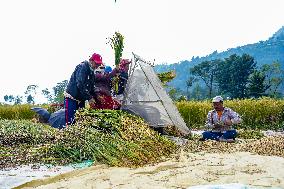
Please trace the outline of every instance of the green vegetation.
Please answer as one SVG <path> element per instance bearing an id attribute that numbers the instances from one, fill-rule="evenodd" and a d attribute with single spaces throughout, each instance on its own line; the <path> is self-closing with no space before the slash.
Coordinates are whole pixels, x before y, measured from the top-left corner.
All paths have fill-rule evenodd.
<path id="1" fill-rule="evenodd" d="M 169 87 L 182 91 L 180 95 L 184 95 L 191 99 L 203 99 L 210 98 L 210 95 L 214 96 L 218 92 L 229 92 L 227 91 L 220 91 L 216 84 L 217 80 L 224 85 L 228 84 L 234 86 L 233 82 L 235 75 L 242 79 L 242 73 L 238 72 L 238 68 L 243 67 L 239 60 L 245 54 L 253 57 L 256 64 L 254 71 L 261 71 L 263 74 L 254 75 L 254 77 L 258 76 L 259 79 L 265 76 L 265 86 L 261 86 L 263 83 L 257 86 L 251 85 L 249 91 L 245 93 L 246 94 L 250 93 L 249 96 L 263 96 L 262 90 L 268 87 L 270 88 L 265 91 L 265 96 L 276 97 L 283 97 L 284 86 L 283 82 L 284 58 L 283 53 L 284 55 L 284 27 L 283 27 L 273 35 L 270 39 L 256 43 L 229 49 L 223 52 L 219 52 L 215 51 L 208 55 L 203 57 L 194 57 L 190 60 L 185 60 L 178 63 L 170 64 L 156 65 L 154 70 L 158 73 L 174 70 L 177 76 L 169 83 Z M 225 69 L 224 73 L 227 77 L 230 72 L 232 77 L 223 78 L 215 77 L 210 77 L 216 73 L 215 65 L 220 61 L 229 60 L 231 56 L 235 56 L 234 60 L 235 67 L 230 66 L 231 69 Z M 240 85 L 240 90 L 236 86 L 237 93 L 230 91 L 235 89 L 233 88 L 229 91 L 231 96 L 236 94 L 238 98 L 245 94 L 239 94 L 238 93 L 243 91 L 244 85 Z M 193 85 L 189 82 L 189 86 L 187 82 L 193 76 L 201 79 Z M 273 71 L 273 74 L 269 74 L 264 67 L 271 67 L 267 70 Z M 239 84 L 247 80 L 246 76 L 243 81 L 236 80 Z M 256 78 L 251 78 L 252 85 Z M 254 91 L 260 87 L 260 90 Z M 227 86 L 223 86 L 227 90 Z M 193 72 L 190 72 L 191 68 Z"/>
<path id="2" fill-rule="evenodd" d="M 170 72 L 165 72 L 157 74 L 158 77 L 161 81 L 164 86 L 166 86 L 168 82 L 169 82 L 173 79 L 176 77 L 174 76 L 176 76 L 174 71 L 168 71 Z"/>
<path id="3" fill-rule="evenodd" d="M 20 105 L 1 105 L 0 103 L 0 120 L 3 119 L 10 119 L 8 120 L 17 119 L 31 119 L 35 117 L 35 112 L 34 112 L 30 109 L 32 106 L 28 104 Z"/>
<path id="4" fill-rule="evenodd" d="M 206 120 L 206 118 L 208 111 L 212 109 L 212 106 L 210 102 L 206 101 L 180 101 L 182 102 L 177 102 L 177 107 L 180 113 L 188 127 L 192 129 L 193 128 L 203 128 Z"/>
<path id="5" fill-rule="evenodd" d="M 166 138 L 161 136 L 153 130 L 140 118 L 121 111 L 113 111 L 109 110 L 99 111 L 85 109 L 77 113 L 77 122 L 63 130 L 58 130 L 46 125 L 39 124 L 24 120 L 0 120 L 0 142 L 1 146 L 0 167 L 18 164 L 24 164 L 32 162 L 59 164 L 64 164 L 76 162 L 80 162 L 84 160 L 93 160 L 97 163 L 104 163 L 113 166 L 126 166 L 133 167 L 145 165 L 145 164 L 157 162 L 175 152 L 176 145 Z"/>
<path id="6" fill-rule="evenodd" d="M 218 87 L 223 94 L 227 94 L 232 98 L 246 98 L 250 97 L 246 94 L 247 89 L 248 90 L 246 85 L 248 84 L 250 74 L 252 74 L 256 68 L 256 62 L 255 62 L 253 57 L 247 54 L 243 54 L 242 56 L 238 56 L 235 54 L 230 56 L 223 61 L 218 65 L 217 66 L 218 71 L 216 75 L 218 86 Z"/>
<path id="7" fill-rule="evenodd" d="M 76 123 L 63 130 L 58 130 L 44 124 L 34 123 L 30 120 L 34 115 L 29 105 L 1 105 L 0 108 L 0 167 L 5 167 L 31 163 L 38 163 L 65 164 L 84 161 L 85 160 L 94 160 L 95 163 L 102 163 L 114 166 L 122 166 L 135 167 L 161 161 L 164 157 L 168 157 L 177 150 L 177 146 L 168 139 L 160 135 L 149 127 L 141 117 L 134 116 L 122 111 L 102 110 L 101 111 L 84 109 L 78 112 L 76 116 Z M 261 99 L 229 100 L 224 102 L 225 106 L 231 108 L 237 112 L 242 116 L 243 123 L 237 126 L 239 132 L 238 138 L 253 140 L 255 144 L 262 145 L 267 143 L 272 146 L 276 143 L 282 147 L 281 138 L 266 139 L 260 130 L 272 129 L 276 130 L 283 127 L 284 119 L 284 100 L 279 100 L 268 98 Z M 190 128 L 203 128 L 208 111 L 212 109 L 212 103 L 209 101 L 183 101 L 177 102 L 177 106 L 182 116 L 187 124 Z M 203 143 L 194 137 L 188 143 L 186 147 L 189 151 L 203 150 L 210 149 L 212 145 L 217 145 L 213 142 L 207 142 Z M 256 152 L 260 154 L 269 154 L 268 147 L 263 151 L 248 142 L 237 150 Z M 228 151 L 237 147 L 232 144 L 218 143 L 220 150 Z M 166 131 L 179 137 L 179 134 L 176 129 L 172 127 L 167 127 Z M 283 148 L 282 151 L 276 150 L 272 153 L 283 157 Z M 261 140 L 261 142 L 254 141 Z"/>
<path id="8" fill-rule="evenodd" d="M 242 116 L 243 122 L 238 128 L 243 129 L 278 129 L 282 127 L 284 122 L 284 100 L 280 100 L 269 98 L 262 98 L 260 99 L 255 99 L 233 100 L 226 100 L 224 103 L 225 106 L 231 108 Z M 212 109 L 212 105 L 211 101 L 207 100 L 203 101 L 186 101 L 182 100 L 182 101 L 176 103 L 178 109 L 186 123 L 189 128 L 203 128 L 206 118 L 208 111 Z M 37 116 L 30 108 L 33 107 L 30 105 L 0 105 L 0 120 L 3 119 L 15 120 L 20 119 L 25 119 L 29 120 Z M 51 112 L 55 111 L 57 107 L 51 106 L 43 106 Z M 110 121 L 108 119 L 107 123 Z"/>
<path id="9" fill-rule="evenodd" d="M 118 66 L 120 62 L 121 59 L 124 46 L 124 37 L 121 33 L 117 32 L 115 32 L 115 33 L 110 39 L 109 37 L 109 42 L 111 46 L 111 47 L 114 51 L 115 59 L 115 65 Z"/>
<path id="10" fill-rule="evenodd" d="M 263 130 L 268 129 L 274 129 L 276 130 L 283 127 L 284 119 L 284 100 L 279 100 L 268 98 L 263 98 L 261 99 L 255 99 L 233 100 L 228 100 L 224 102 L 224 105 L 232 109 L 240 114 L 243 120 L 242 124 L 238 125 L 238 128 L 243 129 L 259 129 Z M 211 101 L 182 101 L 176 103 L 179 111 L 184 119 L 189 128 L 203 128 L 205 123 L 207 114 L 209 110 L 213 109 Z"/>
<path id="11" fill-rule="evenodd" d="M 6 103 L 17 105 L 24 103 L 33 104 L 35 104 L 35 96 L 38 92 L 39 86 L 35 85 L 29 85 L 24 93 L 25 94 L 25 98 L 23 96 L 19 95 L 16 96 L 12 95 L 4 95 L 4 99 Z M 64 99 L 64 93 L 66 86 L 67 88 L 68 81 L 66 80 L 63 81 L 58 83 L 52 88 L 53 90 L 52 92 L 48 91 L 50 90 L 46 88 L 42 90 L 41 89 L 41 94 L 46 98 L 48 103 L 52 103 L 59 104 L 63 103 Z"/>

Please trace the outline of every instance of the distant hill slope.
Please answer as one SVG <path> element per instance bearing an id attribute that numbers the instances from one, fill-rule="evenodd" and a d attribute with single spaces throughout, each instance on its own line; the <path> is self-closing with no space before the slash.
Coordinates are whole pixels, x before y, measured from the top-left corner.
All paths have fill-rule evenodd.
<path id="1" fill-rule="evenodd" d="M 223 59 L 233 54 L 242 55 L 244 52 L 254 57 L 257 62 L 257 65 L 260 66 L 264 64 L 270 64 L 275 61 L 279 61 L 281 65 L 282 69 L 284 69 L 284 26 L 276 32 L 272 37 L 265 41 L 261 41 L 257 43 L 247 45 L 234 48 L 231 48 L 226 51 L 218 53 L 217 50 L 211 54 L 204 57 L 198 57 L 194 58 L 194 56 L 191 61 L 186 60 L 179 63 L 172 64 L 168 65 L 155 65 L 155 71 L 159 73 L 164 71 L 175 70 L 177 75 L 175 79 L 170 82 L 169 85 L 182 90 L 185 90 L 186 86 L 186 81 L 189 76 L 189 69 L 195 65 L 207 60 L 219 59 Z"/>

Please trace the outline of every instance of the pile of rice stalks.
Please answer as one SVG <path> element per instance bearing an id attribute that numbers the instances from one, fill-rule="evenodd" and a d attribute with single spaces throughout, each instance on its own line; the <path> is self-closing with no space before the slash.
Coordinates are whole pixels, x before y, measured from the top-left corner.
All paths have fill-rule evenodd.
<path id="1" fill-rule="evenodd" d="M 260 130 L 250 130 L 252 129 L 246 130 L 242 129 L 238 129 L 238 136 L 237 136 L 238 138 L 247 139 L 260 139 L 265 136 L 264 135 Z"/>
<path id="2" fill-rule="evenodd" d="M 185 151 L 194 153 L 195 152 L 205 152 L 218 153 L 229 152 L 233 152 L 237 151 L 236 144 L 234 143 L 220 142 L 212 140 L 202 141 L 200 141 L 196 139 L 191 139 L 193 140 L 188 140 L 188 141 L 185 147 Z"/>
<path id="3" fill-rule="evenodd" d="M 38 150 L 37 150 L 40 146 L 51 143 L 55 138 L 55 134 L 57 130 L 50 127 L 51 126 L 36 123 L 26 120 L 0 120 L 0 169 L 5 167 L 9 167 L 22 164 L 27 164 L 33 162 L 40 162 L 39 157 Z"/>
<path id="4" fill-rule="evenodd" d="M 259 140 L 254 140 L 250 142 L 246 142 L 241 148 L 242 151 L 247 151 L 253 153 L 259 154 L 260 155 L 264 155 L 277 156 L 284 157 L 284 137 L 278 136 L 272 136 L 270 137 L 264 137 Z"/>
<path id="5" fill-rule="evenodd" d="M 227 152 L 225 153 L 240 152 L 250 152 L 255 154 L 273 156 L 277 156 L 284 157 L 284 137 L 278 136 L 275 136 L 271 137 L 263 137 L 260 139 L 236 139 L 238 140 L 234 143 L 220 142 L 210 140 L 206 141 L 200 141 L 196 139 L 190 140 L 187 143 L 185 147 L 185 151 L 190 152 L 203 152 L 218 153 L 222 153 Z"/>
<path id="6" fill-rule="evenodd" d="M 57 130 L 45 125 L 37 124 L 27 121 L 12 121 L 2 120 L 0 124 L 0 142 L 1 146 L 0 151 L 0 167 L 11 166 L 11 165 L 33 163 L 41 163 L 64 164 L 78 162 L 85 160 L 94 160 L 95 163 L 104 163 L 113 166 L 121 166 L 136 167 L 151 163 L 158 162 L 176 151 L 176 145 L 172 142 L 151 129 L 141 118 L 126 113 L 121 111 L 101 110 L 102 111 L 85 109 L 77 113 L 76 123 L 63 130 Z"/>

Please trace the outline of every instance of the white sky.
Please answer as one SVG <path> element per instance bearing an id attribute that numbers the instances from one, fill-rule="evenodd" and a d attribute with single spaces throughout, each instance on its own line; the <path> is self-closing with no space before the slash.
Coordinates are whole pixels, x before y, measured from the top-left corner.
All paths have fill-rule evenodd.
<path id="1" fill-rule="evenodd" d="M 112 0 L 0 0 L 0 102 L 4 101 L 4 94 L 23 95 L 27 86 L 31 84 L 39 85 L 40 90 L 46 87 L 50 89 L 58 82 L 69 79 L 76 65 L 85 60 L 94 52 L 100 53 L 105 63 L 112 66 L 114 62 L 114 53 L 106 39 L 118 31 L 125 36 L 125 47 L 123 53 L 124 58 L 131 58 L 131 51 L 150 61 L 156 60 L 156 64 L 161 63 L 175 63 L 184 60 L 190 60 L 192 56 L 203 56 L 209 54 L 215 50 L 221 51 L 231 48 L 268 39 L 274 33 L 284 25 L 283 0 L 117 0 L 117 4 Z"/>

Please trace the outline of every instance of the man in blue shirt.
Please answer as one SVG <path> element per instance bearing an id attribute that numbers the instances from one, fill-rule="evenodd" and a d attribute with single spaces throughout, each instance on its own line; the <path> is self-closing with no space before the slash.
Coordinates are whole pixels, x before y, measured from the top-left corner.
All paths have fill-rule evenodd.
<path id="1" fill-rule="evenodd" d="M 89 61 L 84 61 L 78 65 L 76 67 L 70 78 L 67 88 L 64 94 L 65 100 L 64 99 L 65 115 L 65 121 L 66 125 L 69 125 L 73 123 L 76 110 L 85 107 L 85 102 L 88 101 L 90 105 L 92 105 L 96 102 L 93 98 L 94 94 L 94 89 L 95 79 L 94 70 L 98 68 L 99 66 L 103 64 L 102 59 L 102 58 L 99 54 L 95 53 L 90 57 Z"/>

